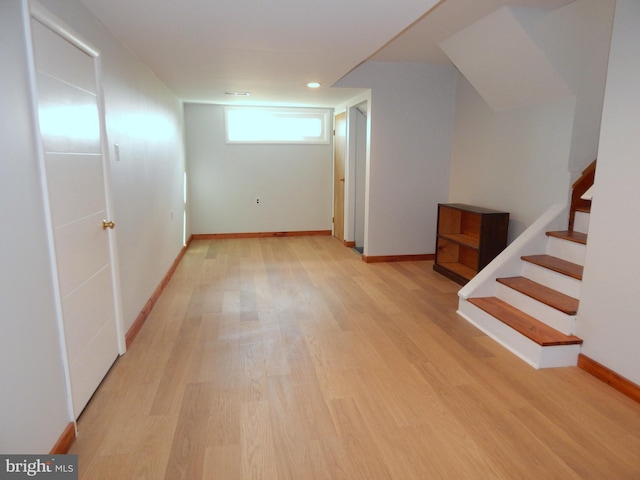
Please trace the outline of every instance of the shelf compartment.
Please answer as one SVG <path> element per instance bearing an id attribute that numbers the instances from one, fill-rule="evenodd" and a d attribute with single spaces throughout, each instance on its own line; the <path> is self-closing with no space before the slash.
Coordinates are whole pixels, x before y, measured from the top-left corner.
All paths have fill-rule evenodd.
<path id="1" fill-rule="evenodd" d="M 434 264 L 434 270 L 458 282 L 462 279 L 464 282 L 471 280 L 476 274 L 474 269 L 460 263 L 446 262 L 442 263 Z"/>
<path id="2" fill-rule="evenodd" d="M 437 263 L 442 264 L 449 264 L 451 263 L 464 265 L 472 269 L 476 269 L 478 262 L 478 250 L 465 247 L 456 243 L 450 242 L 443 238 L 438 239 Z"/>
<path id="3" fill-rule="evenodd" d="M 470 248 L 459 243 L 450 241 L 443 237 L 439 237 L 437 244 L 437 260 L 433 267 L 440 266 L 441 270 L 435 269 L 443 273 L 443 270 L 449 270 L 457 276 L 454 280 L 459 281 L 463 279 L 466 281 L 470 280 L 475 275 L 478 263 L 478 252 L 477 248 Z"/>

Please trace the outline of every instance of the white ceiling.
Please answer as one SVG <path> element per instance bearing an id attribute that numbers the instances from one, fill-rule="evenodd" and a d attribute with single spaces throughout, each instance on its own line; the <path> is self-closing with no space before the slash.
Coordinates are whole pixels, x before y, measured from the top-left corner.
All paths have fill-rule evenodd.
<path id="1" fill-rule="evenodd" d="M 567 4 L 574 0 L 419 0 L 82 0 L 98 19 L 169 87 L 184 101 L 191 102 L 335 106 L 354 96 L 355 91 L 328 87 L 366 59 L 395 62 L 448 63 L 448 59 L 436 44 L 500 7 L 508 4 L 553 9 Z M 250 91 L 250 97 L 230 97 L 224 91 Z M 311 81 L 319 81 L 323 87 L 313 91 L 304 86 Z"/>

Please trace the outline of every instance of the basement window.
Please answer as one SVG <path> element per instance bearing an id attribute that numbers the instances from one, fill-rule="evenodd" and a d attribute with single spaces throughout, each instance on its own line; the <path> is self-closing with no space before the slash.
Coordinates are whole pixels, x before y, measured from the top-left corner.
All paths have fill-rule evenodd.
<path id="1" fill-rule="evenodd" d="M 328 144 L 330 140 L 329 131 L 330 109 L 273 107 L 225 107 L 226 143 L 281 144 Z"/>

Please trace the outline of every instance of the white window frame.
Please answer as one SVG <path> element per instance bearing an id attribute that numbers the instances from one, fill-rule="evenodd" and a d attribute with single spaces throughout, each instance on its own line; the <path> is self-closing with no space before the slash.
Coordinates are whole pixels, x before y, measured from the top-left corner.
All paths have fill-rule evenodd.
<path id="1" fill-rule="evenodd" d="M 321 108 L 268 107 L 230 106 L 225 106 L 225 135 L 226 143 L 231 144 L 329 144 L 331 137 L 331 109 Z M 265 136 L 257 135 L 252 138 L 234 138 L 230 133 L 230 116 L 239 111 L 250 112 L 257 112 L 267 118 L 272 115 L 274 123 L 278 117 L 306 119 L 305 118 L 319 119 L 321 123 L 321 130 L 318 136 L 299 137 L 294 139 L 290 138 L 270 138 Z M 255 131 L 260 134 L 260 129 Z"/>

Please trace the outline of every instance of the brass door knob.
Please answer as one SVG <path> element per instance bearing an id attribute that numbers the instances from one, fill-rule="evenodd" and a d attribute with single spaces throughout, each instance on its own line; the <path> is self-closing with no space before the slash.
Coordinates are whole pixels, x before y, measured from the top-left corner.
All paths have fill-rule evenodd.
<path id="1" fill-rule="evenodd" d="M 103 220 L 102 225 L 103 230 L 105 230 L 108 228 L 112 229 L 115 227 L 115 223 L 112 221 Z"/>

